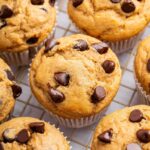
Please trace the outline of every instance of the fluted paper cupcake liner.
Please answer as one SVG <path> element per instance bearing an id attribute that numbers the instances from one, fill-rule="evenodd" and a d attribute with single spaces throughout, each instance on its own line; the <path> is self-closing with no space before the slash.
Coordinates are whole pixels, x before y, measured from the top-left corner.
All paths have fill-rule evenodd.
<path id="1" fill-rule="evenodd" d="M 117 42 L 112 42 L 104 40 L 101 40 L 104 42 L 108 44 L 113 51 L 117 54 L 121 54 L 125 52 L 133 50 L 133 49 L 144 33 L 145 29 L 136 35 L 132 37 L 125 40 L 115 41 Z M 78 31 L 84 34 L 88 35 L 85 31 L 81 29 L 73 22 L 71 18 L 70 17 L 71 22 L 76 28 Z"/>
<path id="2" fill-rule="evenodd" d="M 0 52 L 0 57 L 5 60 L 8 64 L 12 65 L 12 64 L 16 66 L 25 66 L 30 64 L 31 60 L 40 49 L 43 45 L 44 47 L 45 42 L 54 38 L 55 28 L 57 24 L 57 20 L 53 29 L 46 39 L 41 42 L 38 46 L 30 48 L 22 52 L 6 52 L 4 51 Z M 56 17 L 57 19 L 58 10 L 58 6 L 57 1 L 55 5 L 56 11 Z"/>
<path id="3" fill-rule="evenodd" d="M 149 96 L 143 88 L 141 84 L 140 82 L 139 84 L 138 78 L 137 80 L 136 75 L 134 75 L 135 79 L 136 86 L 137 90 L 141 103 L 148 105 L 150 105 L 150 94 Z"/>

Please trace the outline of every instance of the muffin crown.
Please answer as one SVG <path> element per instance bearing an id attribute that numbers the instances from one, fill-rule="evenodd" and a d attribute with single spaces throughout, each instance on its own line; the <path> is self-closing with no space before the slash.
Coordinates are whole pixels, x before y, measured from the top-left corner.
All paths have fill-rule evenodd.
<path id="1" fill-rule="evenodd" d="M 3 150 L 8 149 L 13 150 L 13 149 L 17 150 L 24 149 L 31 149 L 42 150 L 40 149 L 46 150 L 53 149 L 64 150 L 68 150 L 70 149 L 68 143 L 63 135 L 59 130 L 47 123 L 38 119 L 27 117 L 19 117 L 21 118 L 16 118 L 4 123 L 0 125 L 0 137 L 1 141 L 0 144 L 0 148 Z"/>
<path id="2" fill-rule="evenodd" d="M 14 106 L 15 102 L 15 98 L 19 97 L 22 92 L 22 91 L 21 87 L 16 84 L 14 75 L 13 74 L 8 65 L 1 59 L 0 60 L 0 122 L 7 117 L 8 117 L 9 114 L 12 110 Z"/>
<path id="3" fill-rule="evenodd" d="M 121 75 L 121 71 L 118 59 L 112 51 L 108 46 L 108 45 L 94 38 L 84 35 L 80 34 L 62 38 L 56 41 L 52 46 L 44 48 L 39 52 L 33 61 L 30 72 L 30 82 L 32 90 L 35 95 L 40 103 L 49 110 L 58 115 L 68 118 L 78 118 L 91 115 L 97 113 L 102 110 L 111 102 L 117 91 L 119 86 Z"/>
<path id="4" fill-rule="evenodd" d="M 122 150 L 148 150 L 150 146 L 150 110 L 149 106 L 143 105 L 140 105 L 136 106 L 125 108 L 108 115 L 102 119 L 96 129 L 91 147 L 91 150 L 100 150 L 98 149 L 104 150 L 108 149 L 113 150 L 119 149 Z"/>
<path id="5" fill-rule="evenodd" d="M 150 47 L 150 37 L 148 37 L 140 43 L 138 49 L 135 59 L 134 65 L 135 71 L 135 75 L 139 83 L 140 83 L 144 90 L 145 92 L 146 90 L 147 94 L 150 94 L 150 49 L 149 51 Z"/>
<path id="6" fill-rule="evenodd" d="M 88 34 L 95 37 L 99 38 L 103 40 L 112 41 L 118 41 L 130 38 L 130 37 L 134 36 L 143 30 L 150 20 L 150 1 L 148 0 L 96 0 L 72 0 L 68 1 L 68 12 L 70 17 L 77 27 L 84 31 Z"/>
<path id="7" fill-rule="evenodd" d="M 56 15 L 56 11 L 54 5 L 55 1 L 49 0 L 6 0 L 1 0 L 0 3 L 0 51 L 23 51 L 31 47 L 39 45 L 45 39 L 46 39 L 51 32 L 55 24 Z"/>

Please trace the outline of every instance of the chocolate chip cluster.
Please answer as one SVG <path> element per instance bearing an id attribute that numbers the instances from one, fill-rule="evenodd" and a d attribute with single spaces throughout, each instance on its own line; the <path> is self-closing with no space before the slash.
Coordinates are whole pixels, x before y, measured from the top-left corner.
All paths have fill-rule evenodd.
<path id="1" fill-rule="evenodd" d="M 66 71 L 67 72 L 56 72 L 54 75 L 54 79 L 58 85 L 59 84 L 61 86 L 69 86 L 69 82 L 71 78 L 70 74 Z M 100 86 L 97 86 L 94 90 L 92 95 L 91 96 L 91 102 L 95 104 L 98 103 L 104 99 L 105 99 L 106 95 L 106 91 L 105 91 L 104 87 Z M 65 95 L 60 91 L 52 87 L 48 84 L 49 86 L 49 92 L 48 92 L 53 102 L 58 103 L 60 103 L 64 101 L 65 99 Z M 77 51 L 83 52 L 89 50 L 90 46 L 86 41 L 82 39 L 78 39 L 77 41 L 76 39 L 76 44 L 74 44 L 72 48 Z M 91 48 L 95 51 L 102 55 L 107 53 L 109 49 L 108 45 L 105 43 L 101 42 L 99 43 L 95 43 L 91 45 Z M 111 74 L 115 69 L 115 64 L 113 61 L 109 60 L 105 60 L 100 66 L 100 68 L 101 66 L 106 74 Z M 47 54 L 48 52 L 48 51 L 52 50 L 55 46 L 61 44 L 57 42 L 51 45 L 46 43 L 45 48 L 44 54 Z"/>
<path id="2" fill-rule="evenodd" d="M 15 128 L 7 128 L 7 129 L 3 131 L 2 138 L 0 142 L 0 150 L 4 150 L 3 143 L 11 143 L 15 141 L 19 143 L 20 144 L 27 144 L 27 143 L 31 138 L 33 133 L 38 133 L 43 134 L 45 131 L 45 126 L 44 122 L 34 122 L 29 124 L 29 129 L 23 129 L 18 132 L 17 132 Z"/>
<path id="3" fill-rule="evenodd" d="M 117 4 L 117 3 L 121 3 L 121 8 L 123 12 L 128 13 L 134 12 L 136 8 L 136 7 L 132 0 L 124 0 L 121 2 L 121 0 L 110 0 L 111 2 Z M 74 7 L 78 7 L 80 5 L 85 1 L 83 0 L 71 0 L 73 1 L 73 5 Z M 143 0 L 139 0 L 137 1 L 141 1 Z"/>
<path id="4" fill-rule="evenodd" d="M 139 141 L 143 143 L 147 143 L 150 142 L 150 130 L 148 129 L 141 129 L 136 132 L 136 136 Z M 140 110 L 136 109 L 132 111 L 129 116 L 129 121 L 133 123 L 138 123 L 142 121 L 142 120 L 146 118 L 144 117 L 142 112 Z M 102 133 L 97 137 L 100 142 L 106 143 L 110 143 L 112 142 L 113 134 L 113 129 L 108 129 L 110 130 L 107 130 Z M 129 143 L 128 145 L 127 143 L 126 150 L 142 150 L 141 145 L 140 147 L 139 143 Z"/>

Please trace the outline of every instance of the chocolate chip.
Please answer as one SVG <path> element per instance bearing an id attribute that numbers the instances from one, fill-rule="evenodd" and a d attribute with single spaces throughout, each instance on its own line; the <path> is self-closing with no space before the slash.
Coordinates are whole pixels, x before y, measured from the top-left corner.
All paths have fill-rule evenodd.
<path id="1" fill-rule="evenodd" d="M 16 98 L 20 96 L 22 92 L 22 88 L 19 86 L 15 84 L 13 86 L 12 84 L 13 97 Z"/>
<path id="2" fill-rule="evenodd" d="M 124 0 L 124 1 L 121 6 L 122 10 L 126 13 L 131 13 L 131 12 L 135 11 L 136 7 L 134 3 L 133 4 L 132 0 Z"/>
<path id="3" fill-rule="evenodd" d="M 82 4 L 84 0 L 73 0 L 73 6 L 76 7 L 77 7 Z"/>
<path id="4" fill-rule="evenodd" d="M 105 131 L 101 134 L 98 136 L 98 140 L 105 143 L 111 143 L 112 135 L 112 130 L 111 129 L 106 131 Z"/>
<path id="5" fill-rule="evenodd" d="M 138 139 L 139 139 L 140 142 L 146 143 L 150 142 L 150 130 L 147 130 L 142 129 L 138 130 L 136 134 Z"/>
<path id="6" fill-rule="evenodd" d="M 44 2 L 44 0 L 31 0 L 31 3 L 34 5 L 42 5 Z"/>
<path id="7" fill-rule="evenodd" d="M 34 122 L 30 124 L 29 125 L 30 128 L 33 132 L 42 133 L 40 134 L 44 133 L 45 129 L 44 130 L 45 124 L 42 122 Z"/>
<path id="8" fill-rule="evenodd" d="M 9 143 L 13 142 L 16 138 L 16 130 L 11 128 L 7 129 L 3 132 L 3 134 L 2 135 L 5 143 L 9 142 L 7 143 Z"/>
<path id="9" fill-rule="evenodd" d="M 0 150 L 4 150 L 4 148 L 1 142 L 0 143 Z"/>
<path id="10" fill-rule="evenodd" d="M 107 60 L 103 62 L 102 66 L 105 71 L 105 73 L 108 73 L 109 74 L 113 72 L 115 68 L 115 63 L 114 62 L 110 60 Z"/>
<path id="11" fill-rule="evenodd" d="M 81 39 L 76 41 L 79 42 L 73 46 L 75 47 L 72 48 L 82 51 L 84 51 L 89 49 L 87 42 Z"/>
<path id="12" fill-rule="evenodd" d="M 4 19 L 7 18 L 11 17 L 13 14 L 13 12 L 8 6 L 4 5 L 1 7 L 0 14 L 0 18 Z"/>
<path id="13" fill-rule="evenodd" d="M 147 66 L 147 70 L 150 74 L 150 59 L 148 59 Z"/>
<path id="14" fill-rule="evenodd" d="M 130 113 L 129 120 L 132 122 L 140 122 L 143 118 L 143 114 L 140 110 L 136 109 L 134 110 Z"/>
<path id="15" fill-rule="evenodd" d="M 57 45 L 59 45 L 59 42 L 53 41 L 50 39 L 51 40 L 47 40 L 45 43 L 45 48 L 44 53 L 46 53 L 51 50 Z"/>
<path id="16" fill-rule="evenodd" d="M 55 5 L 55 1 L 57 0 L 49 0 L 50 5 L 53 6 Z"/>
<path id="17" fill-rule="evenodd" d="M 130 143 L 132 144 L 128 144 L 126 150 L 142 150 L 140 146 L 141 145 L 139 145 L 135 143 Z"/>
<path id="18" fill-rule="evenodd" d="M 6 69 L 7 78 L 12 81 L 16 80 L 15 79 L 15 77 L 11 71 L 7 70 Z"/>
<path id="19" fill-rule="evenodd" d="M 29 133 L 27 129 L 23 129 L 17 134 L 16 141 L 23 144 L 27 143 L 30 138 L 30 137 Z"/>
<path id="20" fill-rule="evenodd" d="M 93 103 L 97 103 L 104 99 L 106 96 L 106 92 L 104 88 L 100 86 L 96 87 L 96 89 L 94 91 L 93 95 L 91 96 L 92 102 Z"/>
<path id="21" fill-rule="evenodd" d="M 7 22 L 4 20 L 0 19 L 0 29 L 1 29 L 6 26 L 7 26 Z"/>
<path id="22" fill-rule="evenodd" d="M 54 77 L 56 81 L 60 84 L 64 86 L 67 86 L 69 84 L 70 76 L 68 73 L 62 72 L 58 72 L 56 73 L 55 73 Z"/>
<path id="23" fill-rule="evenodd" d="M 122 0 L 111 0 L 112 3 L 118 3 Z"/>
<path id="24" fill-rule="evenodd" d="M 43 8 L 39 8 L 42 10 L 46 12 L 47 13 L 48 12 L 47 9 Z"/>
<path id="25" fill-rule="evenodd" d="M 63 102 L 65 98 L 64 94 L 57 90 L 53 88 L 50 88 L 49 93 L 49 94 L 51 98 L 55 103 L 59 103 Z"/>
<path id="26" fill-rule="evenodd" d="M 38 38 L 37 37 L 33 37 L 29 39 L 26 41 L 28 44 L 35 44 L 38 40 Z"/>
<path id="27" fill-rule="evenodd" d="M 107 44 L 102 42 L 101 43 L 93 44 L 92 47 L 97 50 L 98 53 L 103 54 L 107 53 L 107 52 L 109 48 Z"/>

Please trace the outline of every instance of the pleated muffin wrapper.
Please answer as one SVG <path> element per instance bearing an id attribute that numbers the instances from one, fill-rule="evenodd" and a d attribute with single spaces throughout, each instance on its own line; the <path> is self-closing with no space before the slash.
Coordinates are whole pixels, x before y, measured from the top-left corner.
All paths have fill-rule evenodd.
<path id="1" fill-rule="evenodd" d="M 57 23 L 57 21 L 56 22 L 51 32 L 52 33 L 49 33 L 48 37 L 41 42 L 38 46 L 32 47 L 27 49 L 22 52 L 12 52 L 0 51 L 0 57 L 6 61 L 9 65 L 20 66 L 26 66 L 30 64 L 32 59 L 39 50 L 40 50 L 42 46 L 44 46 L 46 41 L 49 41 L 50 42 L 54 37 L 56 27 Z M 56 13 L 56 20 L 57 20 L 58 8 L 58 4 L 56 1 L 55 5 Z"/>
<path id="2" fill-rule="evenodd" d="M 118 55 L 126 52 L 129 51 L 133 50 L 133 49 L 136 45 L 137 43 L 140 39 L 144 33 L 145 31 L 145 29 L 142 29 L 144 30 L 140 32 L 136 35 L 132 37 L 125 40 L 122 40 L 114 42 L 109 41 L 105 40 L 98 39 L 108 44 L 109 46 L 113 51 L 114 52 Z M 77 30 L 78 32 L 91 36 L 85 32 L 85 31 L 81 29 L 74 23 L 70 17 L 69 17 L 73 26 L 75 26 L 75 27 Z"/>
<path id="3" fill-rule="evenodd" d="M 142 104 L 150 105 L 150 95 L 148 95 L 144 89 L 141 84 L 136 77 L 135 72 L 134 70 L 134 76 L 137 90 L 140 100 Z"/>

